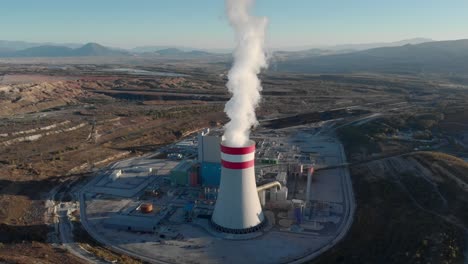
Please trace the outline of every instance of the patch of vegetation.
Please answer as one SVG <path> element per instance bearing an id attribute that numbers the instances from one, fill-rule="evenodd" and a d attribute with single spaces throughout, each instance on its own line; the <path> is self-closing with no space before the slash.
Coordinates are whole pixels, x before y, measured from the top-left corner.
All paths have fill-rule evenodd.
<path id="1" fill-rule="evenodd" d="M 359 152 L 364 149 L 371 153 L 378 151 L 378 147 L 371 135 L 368 134 L 364 127 L 349 126 L 338 129 L 338 136 L 340 140 L 344 145 L 347 150 L 353 152 Z"/>
<path id="2" fill-rule="evenodd" d="M 416 159 L 416 160 L 425 166 L 443 180 L 437 183 L 439 191 L 447 201 L 448 206 L 447 210 L 451 215 L 459 220 L 463 225 L 468 225 L 468 200 L 467 191 L 465 190 L 468 179 L 467 173 L 468 169 L 468 163 L 456 157 L 442 153 L 434 152 L 422 152 L 412 156 Z M 452 177 L 458 178 L 462 181 L 458 182 Z M 420 195 L 428 195 L 427 193 L 423 193 Z M 464 186 L 461 182 L 466 182 Z M 452 176 L 447 175 L 452 173 Z"/>
<path id="3" fill-rule="evenodd" d="M 462 262 L 463 235 L 457 228 L 417 208 L 408 196 L 395 181 L 386 178 L 369 181 L 364 176 L 366 171 L 356 166 L 351 172 L 358 205 L 352 227 L 347 235 L 338 245 L 315 260 L 313 264 L 346 263 L 441 263 L 458 263 Z"/>
<path id="4" fill-rule="evenodd" d="M 0 242 L 5 243 L 20 243 L 24 241 L 30 241 L 45 242 L 49 229 L 46 225 L 26 226 L 18 226 L 8 225 L 0 222 Z"/>
<path id="5" fill-rule="evenodd" d="M 404 172 L 399 175 L 400 180 L 404 185 L 406 189 L 410 190 L 413 198 L 422 206 L 441 213 L 446 213 L 446 205 L 442 197 L 437 194 L 438 188 L 423 178 L 415 175 L 411 173 Z"/>
<path id="6" fill-rule="evenodd" d="M 411 117 L 407 120 L 409 127 L 414 128 L 412 129 L 425 130 L 430 129 L 439 124 L 440 121 L 444 120 L 444 114 L 440 113 L 424 113 L 426 114 L 422 114 L 416 115 Z"/>

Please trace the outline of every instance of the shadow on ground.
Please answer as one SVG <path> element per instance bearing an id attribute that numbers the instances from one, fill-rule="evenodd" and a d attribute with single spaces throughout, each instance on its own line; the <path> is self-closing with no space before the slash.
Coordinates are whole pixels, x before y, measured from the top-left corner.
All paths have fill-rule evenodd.
<path id="1" fill-rule="evenodd" d="M 38 225 L 33 225 L 19 226 L 9 225 L 1 223 L 0 226 L 0 243 L 19 243 L 36 241 L 37 242 L 45 242 L 47 238 L 47 234 L 49 230 L 48 226 L 44 224 Z"/>

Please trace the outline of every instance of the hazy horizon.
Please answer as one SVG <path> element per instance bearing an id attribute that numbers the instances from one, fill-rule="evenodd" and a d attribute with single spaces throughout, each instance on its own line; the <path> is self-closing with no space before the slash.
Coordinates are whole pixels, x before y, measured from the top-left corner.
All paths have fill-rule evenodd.
<path id="1" fill-rule="evenodd" d="M 16 41 L 64 43 L 80 43 L 95 42 L 108 46 L 120 48 L 131 48 L 141 46 L 184 46 L 202 49 L 229 49 L 233 47 L 233 35 L 224 13 L 224 1 L 202 0 L 195 3 L 181 0 L 163 1 L 141 0 L 137 4 L 126 1 L 94 1 L 86 0 L 75 2 L 52 0 L 39 1 L 20 0 L 3 3 L 0 12 L 0 39 Z M 418 0 L 411 3 L 401 0 L 377 3 L 369 0 L 360 0 L 349 3 L 337 1 L 315 1 L 299 0 L 292 2 L 276 0 L 258 0 L 255 7 L 255 13 L 260 16 L 266 16 L 269 20 L 266 44 L 270 49 L 329 46 L 347 44 L 382 42 L 391 42 L 421 37 L 436 40 L 446 40 L 468 38 L 468 32 L 464 29 L 468 22 L 464 10 L 468 10 L 468 2 L 462 0 L 440 1 L 431 0 L 427 1 Z"/>
<path id="2" fill-rule="evenodd" d="M 94 43 L 102 45 L 110 48 L 130 50 L 134 49 L 143 48 L 158 47 L 162 49 L 169 48 L 192 49 L 206 50 L 221 51 L 230 51 L 235 47 L 214 47 L 210 48 L 190 46 L 190 44 L 185 45 L 181 44 L 160 44 L 156 43 L 125 47 L 121 47 L 113 45 L 109 45 L 92 40 L 78 43 L 79 42 L 69 42 L 65 41 L 59 42 L 43 41 L 45 42 L 38 41 L 34 41 L 11 39 L 0 39 L 0 41 L 17 42 L 31 43 L 32 44 L 49 45 L 66 46 L 85 45 L 90 43 Z M 404 39 L 399 39 L 387 41 L 383 41 L 377 40 L 369 42 L 341 43 L 332 44 L 328 45 L 324 45 L 304 44 L 295 46 L 273 47 L 269 46 L 265 47 L 270 50 L 283 50 L 288 51 L 301 50 L 313 48 L 323 49 L 336 47 L 358 45 L 386 44 L 416 40 L 439 41 L 449 41 L 454 40 L 465 39 L 466 38 L 448 39 L 436 39 L 428 37 L 416 37 L 412 38 Z"/>

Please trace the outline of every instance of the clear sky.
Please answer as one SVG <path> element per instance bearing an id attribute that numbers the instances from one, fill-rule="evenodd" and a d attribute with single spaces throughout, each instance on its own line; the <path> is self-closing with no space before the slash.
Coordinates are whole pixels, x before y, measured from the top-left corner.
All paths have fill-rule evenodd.
<path id="1" fill-rule="evenodd" d="M 145 45 L 175 45 L 202 48 L 226 48 L 232 46 L 233 38 L 224 11 L 224 0 L 0 0 L 0 40 L 18 40 L 40 42 L 72 42 L 76 43 L 95 42 L 116 47 L 126 48 Z M 436 40 L 468 38 L 468 0 L 257 0 L 255 14 L 269 17 L 268 46 L 277 48 L 342 44 L 347 43 L 386 42 L 416 37 L 432 38 Z"/>

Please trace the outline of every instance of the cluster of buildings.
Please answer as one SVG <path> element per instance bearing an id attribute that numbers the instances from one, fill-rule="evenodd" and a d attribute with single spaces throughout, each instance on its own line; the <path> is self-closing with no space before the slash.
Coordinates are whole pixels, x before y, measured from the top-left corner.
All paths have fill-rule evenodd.
<path id="1" fill-rule="evenodd" d="M 245 213 L 253 215 L 257 214 L 257 218 L 262 218 L 262 207 L 269 203 L 269 208 L 289 208 L 295 211 L 294 215 L 298 224 L 302 221 L 297 217 L 303 217 L 305 204 L 310 197 L 310 188 L 308 188 L 304 200 L 288 200 L 288 176 L 301 177 L 308 175 L 306 184 L 310 185 L 313 172 L 305 173 L 303 163 L 309 163 L 308 167 L 311 168 L 310 157 L 304 156 L 296 146 L 289 146 L 283 142 L 266 139 L 258 139 L 256 144 L 253 140 L 253 146 L 251 155 L 252 165 L 245 167 L 228 167 L 233 165 L 240 166 L 237 160 L 243 160 L 249 153 L 235 153 L 237 149 L 223 146 L 223 138 L 220 131 L 211 131 L 207 128 L 196 137 L 198 156 L 196 160 L 183 160 L 170 172 L 170 181 L 172 186 L 203 187 L 204 191 L 195 202 L 194 210 L 202 209 L 202 214 L 211 215 L 205 211 L 212 211 L 213 218 L 223 219 L 220 214 L 216 214 L 216 204 L 220 205 L 220 199 L 227 208 L 223 215 L 229 215 L 226 211 L 235 212 L 232 216 L 227 216 L 228 220 L 217 220 L 232 222 L 231 218 Z M 241 225 L 232 224 L 232 228 L 225 228 L 215 223 L 215 227 L 224 232 L 229 231 L 240 233 L 245 232 Z M 248 207 L 238 208 L 237 213 L 233 208 L 239 207 L 232 200 L 242 201 L 248 199 Z M 254 224 L 247 224 L 247 229 L 263 225 L 263 220 Z M 225 175 L 224 184 L 229 186 L 220 186 L 223 170 Z M 219 199 L 218 193 L 227 194 Z M 254 156 L 258 166 L 254 167 Z M 229 158 L 235 162 L 225 162 Z M 254 213 L 247 213 L 253 209 Z M 242 179 L 237 181 L 232 179 Z"/>
<path id="2" fill-rule="evenodd" d="M 121 212 L 118 216 L 106 221 L 107 226 L 115 228 L 120 223 L 139 223 L 120 225 L 132 231 L 154 232 L 161 221 L 171 219 L 176 222 L 182 219 L 187 222 L 200 218 L 210 220 L 212 227 L 224 233 L 243 234 L 259 231 L 266 225 L 268 220 L 263 214 L 263 208 L 271 210 L 288 210 L 298 224 L 302 222 L 302 217 L 311 210 L 305 209 L 310 196 L 310 188 L 308 188 L 303 199 L 297 199 L 296 195 L 298 182 L 307 182 L 307 187 L 311 185 L 312 172 L 306 173 L 304 167 L 312 168 L 309 159 L 309 165 L 303 165 L 309 157 L 302 155 L 298 147 L 289 145 L 278 138 L 258 138 L 248 146 L 237 148 L 223 145 L 223 137 L 220 131 L 211 131 L 207 128 L 195 138 L 187 139 L 166 150 L 167 158 L 162 164 L 173 164 L 166 174 L 158 167 L 135 166 L 120 170 L 114 170 L 109 176 L 112 185 L 128 185 L 128 180 L 144 179 L 145 175 L 157 180 L 145 187 L 143 194 L 133 206 L 128 206 L 129 214 Z M 135 182 L 134 186 L 143 184 Z M 177 155 L 183 156 L 181 161 Z M 293 183 L 287 182 L 289 177 Z"/>
<path id="3" fill-rule="evenodd" d="M 198 135 L 197 139 L 198 143 L 198 157 L 196 161 L 190 160 L 184 160 L 171 171 L 170 177 L 172 185 L 193 186 L 219 187 L 221 176 L 221 153 L 220 146 L 222 137 L 219 131 L 211 131 L 207 129 Z"/>
<path id="4" fill-rule="evenodd" d="M 120 161 L 112 165 L 111 170 L 89 182 L 82 193 L 84 209 L 79 211 L 98 236 L 102 236 L 121 245 L 132 245 L 131 251 L 138 243 L 138 249 L 144 249 L 145 256 L 152 256 L 157 251 L 158 258 L 174 260 L 174 256 L 181 256 L 176 262 L 183 262 L 186 255 L 191 253 L 191 259 L 205 258 L 221 262 L 226 261 L 236 263 L 243 261 L 230 249 L 235 248 L 240 252 L 250 252 L 251 258 L 258 255 L 267 256 L 264 263 L 270 263 L 276 259 L 296 259 L 316 247 L 330 243 L 334 230 L 340 230 L 347 212 L 343 197 L 344 174 L 338 165 L 343 163 L 339 156 L 341 147 L 330 139 L 310 136 L 307 131 L 295 133 L 279 131 L 259 130 L 248 143 L 239 147 L 228 145 L 223 139 L 221 132 L 205 130 L 198 135 L 162 148 L 157 153 Z M 314 176 L 314 168 L 321 171 Z"/>

